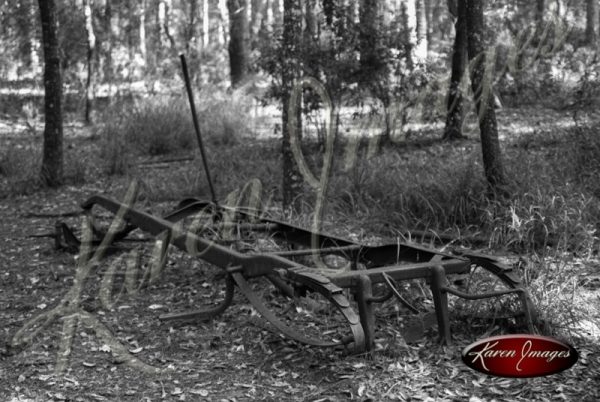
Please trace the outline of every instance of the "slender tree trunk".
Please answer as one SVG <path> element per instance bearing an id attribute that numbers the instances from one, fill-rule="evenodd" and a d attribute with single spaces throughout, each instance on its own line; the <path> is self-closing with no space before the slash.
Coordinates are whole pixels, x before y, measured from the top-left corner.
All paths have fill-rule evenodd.
<path id="1" fill-rule="evenodd" d="M 426 37 L 427 35 L 427 40 L 428 44 L 432 43 L 433 38 L 432 37 L 433 30 L 432 29 L 433 13 L 435 8 L 433 3 L 431 2 L 436 2 L 440 0 L 425 0 L 425 12 L 426 16 L 427 32 Z"/>
<path id="2" fill-rule="evenodd" d="M 598 39 L 598 33 L 596 27 L 599 22 L 598 19 L 598 0 L 587 0 L 586 25 L 586 41 L 589 46 L 595 46 Z"/>
<path id="3" fill-rule="evenodd" d="M 172 0 L 165 0 L 166 6 L 166 14 L 164 22 L 164 32 L 166 36 L 168 43 L 168 48 L 175 50 L 177 49 L 176 42 L 171 32 L 171 26 L 173 19 L 173 4 Z"/>
<path id="4" fill-rule="evenodd" d="M 112 18 L 111 0 L 105 0 L 104 21 L 104 31 L 106 36 L 104 46 L 105 55 L 104 68 L 104 79 L 108 86 L 108 96 L 110 99 L 111 92 L 110 88 L 112 83 L 112 45 L 113 37 L 112 32 L 113 30 L 111 22 Z"/>
<path id="5" fill-rule="evenodd" d="M 62 102 L 62 89 L 58 36 L 58 21 L 55 0 L 38 0 L 42 30 L 42 37 L 44 53 L 44 78 L 45 100 L 45 123 L 43 149 L 43 158 L 41 172 L 41 178 L 48 186 L 59 186 L 63 180 L 63 134 L 61 100 Z"/>
<path id="6" fill-rule="evenodd" d="M 494 100 L 492 94 L 493 76 L 486 67 L 486 48 L 484 38 L 484 23 L 483 2 L 479 0 L 463 0 L 466 2 L 468 54 L 472 66 L 471 75 L 471 81 L 474 98 L 479 120 L 480 134 L 484 169 L 486 178 L 491 188 L 495 190 L 505 184 L 506 180 L 501 154 L 496 116 L 494 108 Z"/>
<path id="7" fill-rule="evenodd" d="M 39 69 L 39 58 L 38 53 L 39 44 L 37 39 L 35 18 L 37 18 L 37 9 L 35 0 L 27 0 L 22 2 L 18 2 L 15 6 L 18 10 L 17 12 L 18 18 L 16 27 L 19 45 L 19 56 L 24 63 L 24 66 L 29 69 L 28 73 L 35 77 Z"/>
<path id="8" fill-rule="evenodd" d="M 158 7 L 157 21 L 158 25 L 159 39 L 159 48 L 164 49 L 168 47 L 168 40 L 166 32 L 167 22 L 167 6 L 165 0 L 159 0 Z M 159 52 L 159 59 L 162 59 L 162 56 L 160 56 L 162 52 Z"/>
<path id="9" fill-rule="evenodd" d="M 425 0 L 416 0 L 416 9 L 417 25 L 416 29 L 417 37 L 417 43 L 416 52 L 418 60 L 425 61 L 427 58 L 428 53 L 427 26 L 427 13 L 425 5 Z"/>
<path id="10" fill-rule="evenodd" d="M 252 8 L 251 11 L 251 18 L 249 26 L 250 43 L 252 44 L 253 49 L 258 41 L 258 37 L 262 21 L 264 17 L 263 12 L 264 7 L 263 6 L 264 0 L 251 0 L 250 4 Z"/>
<path id="11" fill-rule="evenodd" d="M 210 40 L 210 21 L 209 4 L 209 0 L 202 0 L 202 45 L 203 49 L 209 48 Z"/>
<path id="12" fill-rule="evenodd" d="M 283 179 L 282 188 L 284 208 L 300 209 L 299 199 L 302 189 L 302 180 L 292 152 L 290 137 L 290 123 L 291 117 L 289 113 L 291 97 L 294 82 L 300 75 L 298 47 L 302 33 L 302 10 L 300 2 L 293 0 L 285 0 L 283 13 L 282 79 L 283 105 L 282 116 L 282 135 Z M 300 105 L 295 105 L 295 127 L 291 127 L 300 135 L 302 128 L 302 118 Z"/>
<path id="13" fill-rule="evenodd" d="M 273 0 L 274 2 L 274 20 L 275 26 L 276 26 L 280 27 L 282 23 L 284 16 L 284 0 Z"/>
<path id="14" fill-rule="evenodd" d="M 379 72 L 384 62 L 380 56 L 381 54 L 379 50 L 380 42 L 379 22 L 382 14 L 386 14 L 390 11 L 385 9 L 381 10 L 377 0 L 361 0 L 360 5 L 360 29 L 359 33 L 360 61 L 361 67 L 363 74 L 369 74 Z"/>
<path id="15" fill-rule="evenodd" d="M 467 28 L 465 0 L 459 0 L 456 2 L 455 17 L 455 36 L 452 59 L 451 76 L 448 94 L 446 123 L 443 138 L 449 140 L 458 139 L 463 137 L 462 130 L 465 112 L 464 97 L 461 86 L 464 78 L 467 64 Z M 452 7 L 449 11 L 453 12 Z"/>
<path id="16" fill-rule="evenodd" d="M 228 14 L 228 10 L 226 4 L 226 0 L 218 0 L 218 6 L 220 15 L 220 19 L 218 27 L 218 41 L 220 45 L 224 45 L 227 41 L 228 36 L 227 35 L 228 29 L 226 29 L 226 25 L 229 20 Z"/>
<path id="17" fill-rule="evenodd" d="M 316 40 L 318 33 L 317 21 L 316 10 L 316 0 L 305 0 L 305 20 L 306 24 L 305 31 L 305 37 L 310 40 Z"/>
<path id="18" fill-rule="evenodd" d="M 189 56 L 191 48 L 194 48 L 194 44 L 196 40 L 196 23 L 197 25 L 196 17 L 198 12 L 197 9 L 198 7 L 197 0 L 189 0 L 188 22 L 185 31 L 185 51 Z"/>
<path id="19" fill-rule="evenodd" d="M 146 0 L 140 0 L 139 7 L 139 30 L 140 52 L 141 56 L 143 65 L 146 66 L 147 64 L 147 54 L 146 33 L 146 29 L 145 25 L 146 21 Z"/>
<path id="20" fill-rule="evenodd" d="M 94 65 L 94 59 L 96 44 L 96 38 L 93 27 L 92 0 L 84 0 L 83 4 L 84 8 L 85 25 L 87 37 L 87 68 L 86 91 L 85 116 L 85 122 L 89 125 L 92 121 L 92 111 L 95 94 L 94 76 L 95 72 Z"/>
<path id="21" fill-rule="evenodd" d="M 227 0 L 227 4 L 230 22 L 230 35 L 229 48 L 230 70 L 231 84 L 232 88 L 238 87 L 247 74 L 248 64 L 247 42 L 248 38 L 247 0 Z"/>
<path id="22" fill-rule="evenodd" d="M 417 52 L 417 25 L 416 4 L 416 0 L 408 0 L 402 3 L 402 9 L 401 14 L 403 18 L 403 25 L 405 29 L 406 35 L 404 42 L 407 49 L 407 62 L 411 70 L 420 62 L 419 57 L 421 56 Z"/>
<path id="23" fill-rule="evenodd" d="M 564 0 L 555 0 L 555 14 L 557 19 L 560 19 L 566 12 L 566 6 Z"/>
<path id="24" fill-rule="evenodd" d="M 134 34 L 134 21 L 136 20 L 135 11 L 137 4 L 134 4 L 130 1 L 125 2 L 126 8 L 126 19 L 125 17 L 126 25 L 126 31 L 125 40 L 128 57 L 129 65 L 130 72 L 133 73 L 134 69 L 133 63 L 135 59 L 136 50 L 134 45 L 135 41 Z"/>
<path id="25" fill-rule="evenodd" d="M 263 25 L 264 29 L 268 32 L 272 32 L 273 27 L 274 23 L 274 19 L 273 0 L 265 0 L 265 19 Z"/>

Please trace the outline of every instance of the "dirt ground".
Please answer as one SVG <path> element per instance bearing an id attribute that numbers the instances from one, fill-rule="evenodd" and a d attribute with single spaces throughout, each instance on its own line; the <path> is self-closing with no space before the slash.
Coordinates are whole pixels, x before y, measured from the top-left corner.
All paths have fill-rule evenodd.
<path id="1" fill-rule="evenodd" d="M 9 347 L 15 336 L 31 319 L 52 310 L 74 285 L 76 266 L 74 255 L 55 249 L 53 238 L 43 236 L 53 233 L 56 220 L 64 220 L 76 229 L 81 226 L 82 216 L 56 216 L 60 213 L 79 211 L 79 203 L 98 191 L 122 199 L 127 182 L 125 178 L 116 180 L 104 178 L 92 182 L 3 199 L 0 203 L 0 321 L 4 323 L 0 331 L 0 399 L 8 401 L 94 401 L 115 400 L 134 401 L 179 400 L 232 401 L 257 400 L 342 401 L 346 400 L 455 401 L 596 401 L 600 400 L 600 346 L 594 337 L 573 339 L 573 345 L 579 353 L 579 361 L 570 370 L 550 376 L 528 379 L 497 378 L 476 373 L 461 362 L 461 350 L 485 334 L 474 335 L 455 317 L 452 322 L 453 346 L 438 346 L 435 327 L 426 331 L 420 340 L 407 344 L 392 323 L 380 318 L 377 333 L 377 350 L 371 355 L 350 355 L 343 349 L 321 349 L 297 344 L 267 330 L 242 295 L 236 294 L 233 306 L 221 316 L 206 323 L 162 323 L 157 316 L 165 312 L 186 310 L 222 294 L 197 274 L 206 268 L 175 251 L 171 252 L 167 266 L 159 281 L 135 294 L 124 293 L 109 310 L 97 292 L 107 268 L 101 264 L 90 273 L 81 296 L 81 309 L 86 314 L 78 316 L 59 315 L 54 322 L 40 332 L 28 346 L 15 350 Z M 76 322 L 70 353 L 62 358 L 58 354 L 66 323 L 74 317 Z M 64 361 L 65 371 L 59 375 L 55 370 L 59 361 Z M 155 205 L 151 207 L 156 214 L 167 209 L 166 205 Z M 78 140 L 86 153 L 87 139 Z M 599 301 L 596 290 L 588 299 Z M 128 357 L 117 353 L 121 347 Z"/>

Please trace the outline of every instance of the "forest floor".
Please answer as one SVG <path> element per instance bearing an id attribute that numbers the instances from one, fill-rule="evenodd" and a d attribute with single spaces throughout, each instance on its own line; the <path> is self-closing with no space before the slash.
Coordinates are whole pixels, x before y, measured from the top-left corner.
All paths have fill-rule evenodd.
<path id="1" fill-rule="evenodd" d="M 475 336 L 456 316 L 452 319 L 453 341 L 452 346 L 438 346 L 436 328 L 429 329 L 416 341 L 407 343 L 394 328 L 394 320 L 378 322 L 377 349 L 371 356 L 351 355 L 342 350 L 307 347 L 287 340 L 265 329 L 242 296 L 236 295 L 233 306 L 222 315 L 208 322 L 189 324 L 161 323 L 157 317 L 161 313 L 195 308 L 194 303 L 218 295 L 196 272 L 199 267 L 177 251 L 170 252 L 167 268 L 158 282 L 135 294 L 124 294 L 110 310 L 101 302 L 98 290 L 106 266 L 92 273 L 81 297 L 82 308 L 97 319 L 128 352 L 144 363 L 162 369 L 158 372 L 128 365 L 127 361 L 110 354 L 115 346 L 89 322 L 79 322 L 74 331 L 72 348 L 63 374 L 57 375 L 55 371 L 65 318 L 61 317 L 37 335 L 32 344 L 15 353 L 7 348 L 16 333 L 34 318 L 51 310 L 72 287 L 76 269 L 75 256 L 54 248 L 53 238 L 37 236 L 53 233 L 56 220 L 63 220 L 73 227 L 80 228 L 82 216 L 57 216 L 79 210 L 79 203 L 98 192 L 122 199 L 130 177 L 108 177 L 93 163 L 85 163 L 85 181 L 69 183 L 57 190 L 43 190 L 24 195 L 5 197 L 0 201 L 0 323 L 0 399 L 8 401 L 202 400 L 213 401 L 274 400 L 329 401 L 357 400 L 446 401 L 600 401 L 600 337 L 592 324 L 600 322 L 599 261 L 591 259 L 582 262 L 580 275 L 590 278 L 577 294 L 577 303 L 587 306 L 591 329 L 570 340 L 579 353 L 579 361 L 571 369 L 551 376 L 527 379 L 497 378 L 474 372 L 461 362 L 461 351 L 465 346 L 486 335 L 482 332 Z M 536 141 L 553 125 L 569 122 L 569 116 L 557 118 L 555 112 L 504 110 L 500 123 Z M 97 145 L 86 128 L 77 123 L 66 127 L 67 152 L 76 153 L 80 161 L 98 161 Z M 0 146 L 21 141 L 40 143 L 40 131 L 22 122 L 3 122 L 0 126 Z M 179 172 L 181 163 L 144 164 L 139 170 L 146 177 L 157 175 L 166 180 Z M 146 201 L 144 206 L 159 214 L 176 205 L 168 199 L 159 203 Z M 346 221 L 343 226 L 347 236 L 361 229 Z M 417 152 L 409 147 L 404 152 Z"/>

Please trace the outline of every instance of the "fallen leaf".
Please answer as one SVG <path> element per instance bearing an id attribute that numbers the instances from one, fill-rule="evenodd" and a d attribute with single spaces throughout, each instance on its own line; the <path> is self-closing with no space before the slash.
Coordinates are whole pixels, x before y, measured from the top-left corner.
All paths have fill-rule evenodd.
<path id="1" fill-rule="evenodd" d="M 193 389 L 195 390 L 191 390 L 190 393 L 204 397 L 206 397 L 210 394 L 209 393 L 206 389 Z"/>

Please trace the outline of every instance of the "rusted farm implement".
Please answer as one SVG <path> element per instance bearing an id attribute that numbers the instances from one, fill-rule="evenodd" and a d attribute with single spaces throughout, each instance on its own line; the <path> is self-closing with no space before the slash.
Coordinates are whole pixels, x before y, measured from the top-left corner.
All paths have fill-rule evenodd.
<path id="1" fill-rule="evenodd" d="M 204 319 L 220 315 L 231 305 L 236 287 L 271 325 L 286 336 L 303 343 L 316 346 L 346 345 L 358 352 L 370 350 L 374 346 L 375 332 L 374 305 L 395 297 L 410 310 L 417 310 L 400 293 L 397 282 L 419 279 L 428 281 L 435 310 L 440 340 L 445 343 L 451 340 L 448 305 L 448 294 L 471 300 L 518 296 L 522 315 L 531 329 L 531 306 L 527 293 L 521 285 L 513 270 L 491 257 L 466 253 L 454 255 L 407 243 L 398 243 L 370 246 L 312 231 L 273 219 L 257 217 L 254 211 L 215 205 L 211 202 L 189 199 L 181 203 L 177 209 L 163 217 L 157 217 L 97 194 L 84 202 L 83 209 L 90 211 L 95 206 L 101 207 L 116 215 L 120 209 L 127 226 L 115 235 L 116 240 L 123 239 L 134 230 L 139 229 L 153 236 L 165 235 L 170 244 L 219 268 L 226 284 L 224 297 L 220 303 L 207 309 L 161 316 L 161 320 L 192 319 Z M 327 301 L 347 328 L 346 334 L 329 334 L 333 339 L 325 340 L 303 334 L 301 329 L 286 322 L 286 318 L 270 309 L 260 294 L 255 291 L 249 282 L 260 277 L 268 279 L 278 293 L 292 301 L 311 293 Z M 224 242 L 211 238 L 215 232 L 224 228 L 232 229 L 245 240 L 259 234 L 280 246 L 275 250 L 263 252 L 253 247 L 235 247 L 234 242 Z M 478 272 L 485 272 L 489 280 L 496 283 L 481 292 L 469 293 L 450 286 L 447 278 L 456 275 L 469 276 Z M 325 268 L 306 262 L 316 255 L 323 259 L 331 255 L 346 263 L 344 268 Z M 181 221 L 196 218 L 202 215 L 208 219 L 200 230 L 187 231 L 182 229 Z M 74 236 L 63 227 L 63 239 L 73 244 Z M 353 307 L 355 301 L 358 311 Z"/>
<path id="2" fill-rule="evenodd" d="M 236 287 L 272 327 L 291 339 L 314 346 L 328 346 L 345 345 L 357 352 L 372 350 L 375 337 L 375 305 L 395 298 L 408 310 L 416 312 L 417 308 L 401 294 L 402 290 L 398 282 L 421 280 L 429 285 L 420 289 L 423 296 L 432 299 L 441 342 L 451 341 L 448 299 L 449 294 L 468 300 L 517 300 L 521 315 L 532 332 L 532 307 L 529 297 L 512 268 L 503 264 L 493 257 L 465 252 L 451 254 L 412 244 L 400 242 L 371 246 L 309 230 L 279 220 L 261 217 L 258 211 L 247 208 L 231 208 L 219 205 L 207 167 L 184 57 L 182 63 L 193 119 L 212 198 L 210 202 L 193 199 L 184 200 L 174 211 L 162 217 L 157 217 L 100 195 L 93 196 L 82 204 L 90 215 L 93 207 L 98 206 L 116 215 L 120 213 L 128 224 L 112 238 L 120 241 L 133 231 L 139 229 L 153 236 L 159 236 L 190 255 L 219 268 L 225 284 L 225 295 L 219 303 L 209 308 L 183 313 L 173 313 L 162 316 L 161 320 L 204 319 L 220 315 L 232 304 Z M 299 324 L 268 302 L 266 297 L 251 283 L 259 278 L 265 279 L 278 296 L 278 304 L 297 301 L 311 294 L 316 296 L 336 315 L 335 330 L 304 331 L 310 326 L 303 322 Z M 57 235 L 57 244 L 63 239 L 72 246 L 78 247 L 78 240 L 64 224 Z M 214 234 L 225 229 L 237 234 L 233 241 L 215 238 Z M 475 285 L 460 287 L 450 286 L 448 278 L 458 276 L 463 283 Z M 329 266 L 322 262 L 330 258 L 343 262 L 343 268 Z M 276 246 L 269 250 L 262 249 L 256 245 L 262 239 Z M 184 230 L 183 222 L 191 219 L 197 221 Z M 204 216 L 205 224 L 197 225 L 199 216 Z M 248 238 L 255 243 L 248 248 Z M 96 230 L 99 237 L 104 235 Z"/>

